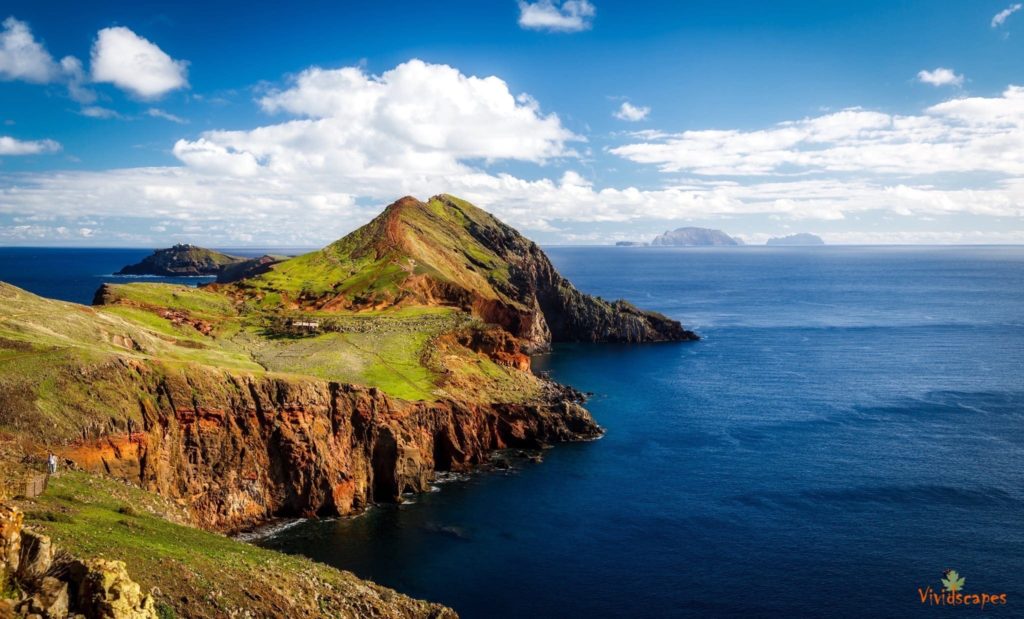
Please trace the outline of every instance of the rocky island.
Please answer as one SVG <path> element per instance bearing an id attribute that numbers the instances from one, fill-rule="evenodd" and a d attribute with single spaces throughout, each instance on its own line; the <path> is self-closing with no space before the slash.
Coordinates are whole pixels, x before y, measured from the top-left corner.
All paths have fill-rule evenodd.
<path id="1" fill-rule="evenodd" d="M 371 222 L 329 246 L 202 289 L 155 283 L 104 285 L 91 307 L 45 299 L 0 283 L 0 499 L 0 584 L 11 606 L 24 614 L 63 606 L 90 616 L 144 617 L 297 616 L 449 617 L 453 610 L 412 599 L 321 564 L 264 550 L 217 535 L 242 530 L 275 517 L 344 515 L 428 489 L 436 472 L 469 470 L 486 463 L 493 451 L 596 438 L 603 432 L 584 407 L 581 393 L 530 372 L 530 355 L 557 342 L 676 342 L 698 339 L 676 321 L 621 301 L 611 302 L 582 293 L 558 273 L 538 246 L 489 214 L 451 195 L 438 195 L 425 202 L 406 196 Z M 69 470 L 48 480 L 48 490 L 38 493 L 42 458 L 53 450 Z M 100 613 L 117 602 L 123 614 Z"/>
<path id="2" fill-rule="evenodd" d="M 217 276 L 217 281 L 224 282 L 234 281 L 266 272 L 272 264 L 282 261 L 282 257 L 269 255 L 248 259 L 188 244 L 177 244 L 169 248 L 159 249 L 138 263 L 123 267 L 116 275 L 167 276 L 187 277 L 194 276 Z"/>
<path id="3" fill-rule="evenodd" d="M 720 230 L 695 227 L 682 227 L 671 231 L 667 231 L 651 240 L 651 246 L 707 247 L 714 246 L 738 246 L 742 243 Z"/>
<path id="4" fill-rule="evenodd" d="M 767 240 L 766 245 L 773 246 L 816 246 L 825 245 L 825 242 L 819 236 L 809 233 L 798 233 L 782 237 L 774 237 Z"/>

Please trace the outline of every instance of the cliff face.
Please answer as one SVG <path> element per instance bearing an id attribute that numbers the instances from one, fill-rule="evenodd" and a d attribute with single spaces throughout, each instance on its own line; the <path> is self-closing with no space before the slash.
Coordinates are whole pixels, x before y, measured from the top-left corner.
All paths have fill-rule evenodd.
<path id="1" fill-rule="evenodd" d="M 186 244 L 179 244 L 169 248 L 157 250 L 137 264 L 126 266 L 119 271 L 118 275 L 188 276 L 218 275 L 225 266 L 245 262 L 244 259 L 219 252 Z"/>
<path id="2" fill-rule="evenodd" d="M 491 249 L 509 265 L 507 280 L 495 278 L 490 282 L 501 295 L 515 302 L 500 306 L 501 310 L 513 312 L 514 319 L 510 320 L 498 312 L 494 320 L 528 342 L 528 348 L 541 349 L 549 342 L 618 342 L 631 343 L 698 340 L 697 334 L 683 328 L 679 322 L 657 313 L 641 310 L 625 301 L 609 302 L 581 292 L 559 274 L 544 252 L 537 245 L 495 219 L 489 226 L 472 221 L 467 227 L 468 232 L 483 245 Z M 449 208 L 460 208 L 460 204 L 447 196 L 437 197 Z"/>
<path id="3" fill-rule="evenodd" d="M 169 371 L 132 360 L 119 360 L 106 371 L 118 373 L 137 388 L 142 423 L 129 427 L 114 428 L 69 447 L 63 454 L 88 470 L 109 473 L 186 504 L 195 521 L 206 528 L 231 532 L 278 515 L 348 514 L 375 502 L 398 502 L 403 493 L 426 491 L 435 471 L 462 470 L 484 462 L 491 450 L 509 447 L 531 448 L 554 442 L 595 438 L 601 431 L 568 391 L 551 385 L 548 399 L 528 404 L 468 404 L 450 401 L 412 403 L 393 399 L 375 389 L 314 380 L 243 374 L 197 367 Z"/>
<path id="4" fill-rule="evenodd" d="M 651 245 L 656 246 L 735 246 L 740 244 L 737 240 L 720 230 L 694 227 L 684 227 L 665 232 L 652 240 Z"/>

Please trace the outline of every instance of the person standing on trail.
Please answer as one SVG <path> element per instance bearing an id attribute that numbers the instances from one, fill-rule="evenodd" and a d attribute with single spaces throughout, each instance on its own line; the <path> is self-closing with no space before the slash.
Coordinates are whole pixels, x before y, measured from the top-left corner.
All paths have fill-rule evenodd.
<path id="1" fill-rule="evenodd" d="M 57 472 L 57 456 L 51 452 L 48 457 L 47 466 L 48 474 L 53 475 Z"/>

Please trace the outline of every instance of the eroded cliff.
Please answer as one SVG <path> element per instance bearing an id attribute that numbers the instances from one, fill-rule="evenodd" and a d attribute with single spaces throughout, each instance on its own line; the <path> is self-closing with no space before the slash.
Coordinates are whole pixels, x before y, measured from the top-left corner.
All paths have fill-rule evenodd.
<path id="1" fill-rule="evenodd" d="M 237 530 L 279 515 L 344 515 L 377 502 L 398 502 L 402 493 L 427 491 L 435 471 L 464 470 L 485 461 L 489 451 L 510 447 L 533 448 L 556 442 L 594 438 L 601 431 L 571 393 L 549 384 L 547 396 L 531 403 L 467 403 L 450 400 L 408 402 L 392 398 L 376 389 L 316 380 L 239 373 L 200 367 L 170 368 L 119 358 L 103 371 L 122 375 L 122 388 L 130 384 L 139 405 L 139 421 L 125 421 L 74 442 L 62 453 L 88 470 L 109 473 L 185 503 L 197 525 L 222 531 Z"/>

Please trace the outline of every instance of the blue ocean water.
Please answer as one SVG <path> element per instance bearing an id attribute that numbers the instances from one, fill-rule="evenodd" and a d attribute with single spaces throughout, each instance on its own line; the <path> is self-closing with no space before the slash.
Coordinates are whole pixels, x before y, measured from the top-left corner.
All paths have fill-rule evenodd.
<path id="1" fill-rule="evenodd" d="M 137 263 L 153 251 L 146 249 L 123 249 L 0 247 L 0 280 L 17 286 L 46 297 L 79 303 L 90 304 L 97 289 L 104 283 L 123 283 L 153 281 L 193 285 L 213 281 L 214 277 L 176 277 L 118 276 L 112 275 L 126 265 Z M 308 250 L 290 248 L 258 249 L 229 249 L 223 251 L 242 257 L 256 257 L 267 253 L 290 255 L 301 253 Z"/>
<path id="2" fill-rule="evenodd" d="M 1007 593 L 1009 605 L 983 611 L 1005 617 L 1024 613 L 1024 247 L 858 247 L 742 249 L 552 248 L 547 251 L 558 268 L 583 290 L 609 298 L 623 297 L 682 320 L 705 338 L 697 343 L 634 346 L 564 345 L 534 361 L 556 379 L 594 393 L 587 406 L 608 432 L 602 440 L 546 449 L 543 463 L 520 462 L 512 472 L 477 474 L 395 507 L 378 507 L 356 518 L 303 523 L 262 542 L 268 546 L 313 557 L 418 597 L 450 604 L 465 617 L 928 616 L 970 612 L 921 605 L 918 587 L 940 589 L 944 569 L 959 570 L 967 593 Z M 0 278 L 48 295 L 64 284 L 43 273 L 65 259 L 45 256 L 14 268 L 7 250 L 0 250 Z"/>

